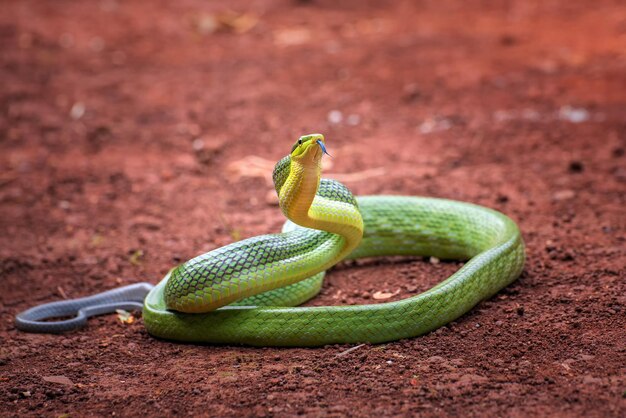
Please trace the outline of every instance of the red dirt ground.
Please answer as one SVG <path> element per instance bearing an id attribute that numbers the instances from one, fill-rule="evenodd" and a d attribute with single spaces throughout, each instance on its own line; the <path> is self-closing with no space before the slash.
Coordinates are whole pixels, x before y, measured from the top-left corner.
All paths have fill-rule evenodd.
<path id="1" fill-rule="evenodd" d="M 0 409 L 5 416 L 206 415 L 240 416 L 343 415 L 506 416 L 626 416 L 626 215 L 626 8 L 621 1 L 418 1 L 252 1 L 223 2 L 182 1 L 24 1 L 3 3 L 0 18 Z M 518 221 L 528 245 L 526 270 L 520 280 L 457 321 L 426 336 L 384 345 L 366 345 L 339 357 L 350 345 L 310 349 L 269 349 L 183 345 L 153 339 L 139 321 L 124 326 L 114 314 L 91 320 L 86 329 L 60 336 L 24 334 L 13 328 L 14 314 L 36 303 L 85 295 L 136 281 L 157 282 L 170 267 L 188 258 L 243 237 L 277 231 L 284 218 L 269 195 L 272 186 L 261 176 L 241 177 L 232 165 L 250 154 L 273 162 L 285 154 L 298 135 L 318 131 L 326 134 L 335 174 L 357 173 L 345 181 L 356 194 L 398 194 L 437 196 L 474 202 L 501 210 Z M 332 271 L 316 304 L 371 302 L 374 291 L 397 292 L 396 298 L 415 294 L 449 275 L 459 265 L 412 259 L 344 263 Z M 43 379 L 50 376 L 66 376 L 61 384 Z"/>

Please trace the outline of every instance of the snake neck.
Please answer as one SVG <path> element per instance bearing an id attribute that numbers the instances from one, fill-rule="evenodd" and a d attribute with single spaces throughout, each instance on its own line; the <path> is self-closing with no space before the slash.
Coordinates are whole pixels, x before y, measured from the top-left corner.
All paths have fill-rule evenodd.
<path id="1" fill-rule="evenodd" d="M 321 229 L 314 226 L 314 221 L 309 215 L 309 211 L 315 198 L 319 185 L 321 174 L 321 165 L 319 160 L 306 165 L 294 160 L 290 160 L 287 175 L 278 192 L 280 208 L 286 217 L 295 223 L 302 226 L 317 229 Z"/>
<path id="2" fill-rule="evenodd" d="M 301 226 L 324 231 L 339 235 L 345 239 L 341 250 L 333 259 L 328 261 L 325 266 L 333 265 L 342 259 L 358 246 L 363 234 L 363 220 L 356 204 L 349 201 L 332 199 L 318 194 L 321 176 L 321 157 L 311 162 L 304 163 L 290 158 L 288 170 L 284 167 L 285 172 L 276 184 L 281 209 L 287 218 Z"/>

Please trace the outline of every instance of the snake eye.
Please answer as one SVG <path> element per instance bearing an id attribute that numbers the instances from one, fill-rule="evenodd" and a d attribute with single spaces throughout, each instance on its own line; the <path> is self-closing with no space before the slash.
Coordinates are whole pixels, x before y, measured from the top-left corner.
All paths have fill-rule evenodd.
<path id="1" fill-rule="evenodd" d="M 308 136 L 304 136 L 306 137 L 300 137 L 294 144 L 291 150 L 292 153 L 296 151 L 298 148 L 298 150 L 300 149 L 299 147 L 303 145 L 304 141 L 308 140 Z"/>

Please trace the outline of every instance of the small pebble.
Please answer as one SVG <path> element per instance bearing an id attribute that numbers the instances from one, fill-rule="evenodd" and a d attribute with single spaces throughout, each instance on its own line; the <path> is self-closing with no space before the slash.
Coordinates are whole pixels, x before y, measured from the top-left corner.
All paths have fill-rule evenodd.
<path id="1" fill-rule="evenodd" d="M 559 201 L 568 200 L 574 198 L 576 195 L 574 191 L 572 190 L 562 190 L 555 192 L 552 197 L 554 201 Z"/>
<path id="2" fill-rule="evenodd" d="M 338 124 L 342 122 L 343 120 L 343 115 L 341 111 L 337 110 L 333 110 L 328 113 L 328 114 L 327 118 L 329 123 L 334 124 Z"/>
<path id="3" fill-rule="evenodd" d="M 202 138 L 198 138 L 194 140 L 192 144 L 192 147 L 194 151 L 199 151 L 203 149 L 205 145 L 204 141 Z"/>
<path id="4" fill-rule="evenodd" d="M 85 104 L 81 102 L 76 102 L 72 107 L 70 111 L 70 117 L 75 120 L 79 119 L 85 114 L 86 108 Z"/>
<path id="5" fill-rule="evenodd" d="M 357 126 L 360 122 L 361 121 L 361 117 L 359 115 L 355 114 L 352 114 L 348 116 L 346 120 L 347 124 L 351 126 Z"/>
<path id="6" fill-rule="evenodd" d="M 573 123 L 581 123 L 587 121 L 590 117 L 590 112 L 583 108 L 576 108 L 568 105 L 560 108 L 559 113 L 559 119 L 567 121 Z"/>

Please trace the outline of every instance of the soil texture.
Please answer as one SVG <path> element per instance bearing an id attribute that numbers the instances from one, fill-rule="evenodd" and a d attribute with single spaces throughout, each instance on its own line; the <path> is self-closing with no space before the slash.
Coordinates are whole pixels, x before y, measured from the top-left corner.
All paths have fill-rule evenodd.
<path id="1" fill-rule="evenodd" d="M 24 0 L 2 3 L 0 17 L 0 415 L 9 416 L 462 416 L 551 416 L 626 417 L 626 5 L 621 1 L 384 1 L 117 1 Z M 116 314 L 93 318 L 85 329 L 62 335 L 39 335 L 17 332 L 12 321 L 18 311 L 47 301 L 78 297 L 139 281 L 157 282 L 171 267 L 194 256 L 242 238 L 277 231 L 284 220 L 274 198 L 269 177 L 273 163 L 286 154 L 299 134 L 324 132 L 332 158 L 324 171 L 344 181 L 355 194 L 423 195 L 468 201 L 501 210 L 519 223 L 527 244 L 527 266 L 518 281 L 458 320 L 426 336 L 387 344 L 296 349 L 187 345 L 158 340 L 147 334 L 140 318 L 123 322 Z M 450 275 L 461 264 L 421 258 L 386 258 L 342 263 L 329 273 L 324 289 L 311 305 L 376 303 L 415 295 Z"/>

